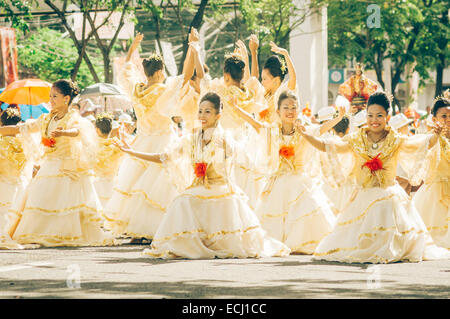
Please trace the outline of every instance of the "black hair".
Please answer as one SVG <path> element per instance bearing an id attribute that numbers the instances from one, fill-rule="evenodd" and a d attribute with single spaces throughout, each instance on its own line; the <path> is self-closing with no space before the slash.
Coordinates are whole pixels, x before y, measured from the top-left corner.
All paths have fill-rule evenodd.
<path id="1" fill-rule="evenodd" d="M 11 107 L 13 108 L 9 107 L 3 111 L 0 118 L 2 125 L 15 125 L 21 121 L 21 115 L 19 109 L 17 108 Z"/>
<path id="2" fill-rule="evenodd" d="M 244 74 L 244 69 L 245 65 L 244 61 L 239 58 L 235 56 L 230 56 L 225 59 L 224 66 L 224 73 L 228 73 L 234 81 L 240 82 L 243 78 Z"/>
<path id="3" fill-rule="evenodd" d="M 109 116 L 104 114 L 102 115 L 97 117 L 95 122 L 95 126 L 99 129 L 102 134 L 108 134 L 110 133 L 112 129 L 112 125 L 113 119 L 112 115 Z"/>
<path id="4" fill-rule="evenodd" d="M 280 77 L 280 78 L 281 83 L 284 79 L 284 78 L 287 73 L 286 67 L 285 67 L 280 59 L 277 55 L 271 55 L 266 61 L 264 65 L 263 69 L 267 69 L 272 76 L 275 77 Z M 284 66 L 284 71 L 283 69 Z"/>
<path id="5" fill-rule="evenodd" d="M 391 101 L 387 94 L 384 92 L 376 92 L 369 96 L 369 98 L 367 104 L 367 111 L 370 106 L 374 104 L 377 104 L 381 106 L 385 109 L 386 113 L 386 114 L 390 114 L 391 106 Z"/>
<path id="6" fill-rule="evenodd" d="M 163 69 L 164 68 L 164 64 L 163 60 L 161 56 L 156 54 L 152 54 L 149 58 L 144 59 L 142 63 L 144 70 L 145 75 L 148 77 L 153 76 L 155 72 L 156 72 Z"/>
<path id="7" fill-rule="evenodd" d="M 349 126 L 349 120 L 347 116 L 344 116 L 341 120 L 341 121 L 336 124 L 333 128 L 333 130 L 337 133 L 341 133 L 345 134 L 346 133 Z"/>
<path id="8" fill-rule="evenodd" d="M 221 99 L 219 95 L 213 92 L 209 92 L 202 96 L 199 104 L 200 104 L 205 101 L 208 101 L 213 104 L 214 110 L 215 108 L 216 113 L 220 113 L 222 109 L 222 104 Z"/>
<path id="9" fill-rule="evenodd" d="M 438 110 L 441 108 L 450 106 L 450 99 L 446 98 L 443 96 L 439 96 L 434 100 L 431 113 L 432 111 L 433 116 L 436 116 Z"/>
<path id="10" fill-rule="evenodd" d="M 284 91 L 279 95 L 278 102 L 278 108 L 277 108 L 279 111 L 282 101 L 289 98 L 294 99 L 298 106 L 299 102 L 299 100 L 297 95 L 290 91 Z"/>
<path id="11" fill-rule="evenodd" d="M 59 79 L 61 80 L 58 80 L 53 83 L 53 87 L 57 88 L 59 92 L 65 96 L 69 96 L 70 97 L 69 104 L 72 102 L 73 98 L 77 96 L 80 92 L 79 88 L 78 88 L 77 84 L 69 80 L 63 79 Z"/>

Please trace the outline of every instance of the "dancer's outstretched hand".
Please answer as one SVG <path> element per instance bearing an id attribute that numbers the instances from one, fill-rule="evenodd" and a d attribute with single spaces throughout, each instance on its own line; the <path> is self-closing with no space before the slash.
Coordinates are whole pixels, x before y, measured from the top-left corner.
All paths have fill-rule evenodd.
<path id="1" fill-rule="evenodd" d="M 189 34 L 188 38 L 188 42 L 198 42 L 199 40 L 199 34 L 196 28 L 192 28 L 190 33 Z"/>
<path id="2" fill-rule="evenodd" d="M 258 37 L 254 34 L 253 33 L 250 37 L 249 42 L 249 47 L 251 52 L 254 52 L 258 50 L 259 46 L 259 42 Z"/>
<path id="3" fill-rule="evenodd" d="M 288 51 L 286 49 L 278 47 L 273 41 L 270 41 L 271 50 L 275 53 L 279 54 L 284 55 L 288 54 Z"/>
<path id="4" fill-rule="evenodd" d="M 296 129 L 301 135 L 305 135 L 306 133 L 306 129 L 303 125 L 301 121 L 302 120 L 297 119 L 294 124 Z"/>

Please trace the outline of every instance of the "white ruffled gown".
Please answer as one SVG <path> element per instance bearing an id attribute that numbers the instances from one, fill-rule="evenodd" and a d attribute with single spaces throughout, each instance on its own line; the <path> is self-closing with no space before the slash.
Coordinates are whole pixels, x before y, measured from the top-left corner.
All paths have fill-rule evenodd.
<path id="1" fill-rule="evenodd" d="M 312 254 L 319 243 L 325 236 L 329 234 L 334 226 L 336 219 L 330 206 L 330 202 L 321 188 L 321 184 L 314 173 L 319 168 L 314 166 L 317 162 L 317 152 L 296 132 L 290 136 L 282 135 L 278 124 L 271 127 L 271 164 L 275 169 L 269 177 L 265 188 L 257 205 L 256 213 L 260 220 L 263 228 L 267 231 L 269 235 L 283 242 L 295 253 Z M 287 155 L 288 150 L 292 153 Z"/>
<path id="2" fill-rule="evenodd" d="M 246 197 L 239 188 L 232 181 L 232 167 L 234 160 L 232 156 L 231 139 L 225 137 L 223 130 L 219 126 L 214 133 L 211 142 L 203 148 L 199 133 L 184 137 L 180 146 L 168 152 L 164 164 L 170 172 L 176 174 L 180 184 L 185 189 L 173 201 L 169 206 L 152 242 L 150 249 L 144 250 L 144 254 L 151 257 L 168 259 L 177 258 L 202 259 L 219 258 L 253 258 L 271 256 L 286 256 L 291 251 L 284 244 L 266 235 L 253 211 L 246 203 Z M 205 176 L 195 176 L 195 163 L 207 163 Z"/>
<path id="3" fill-rule="evenodd" d="M 14 202 L 11 208 L 14 218 L 11 219 L 11 225 L 12 239 L 21 244 L 38 244 L 49 247 L 60 246 L 99 246 L 115 244 L 114 237 L 102 229 L 101 205 L 94 188 L 91 169 L 93 165 L 96 145 L 92 143 L 96 138 L 96 133 L 91 123 L 80 117 L 77 111 L 72 109 L 60 120 L 53 120 L 53 113 L 43 114 L 35 122 L 21 126 L 21 133 L 25 135 L 38 131 L 42 137 L 48 138 L 48 134 L 58 126 L 64 129 L 79 128 L 80 134 L 76 137 L 56 137 L 54 147 L 45 146 L 45 153 L 36 176 L 30 181 L 24 196 Z"/>
<path id="4" fill-rule="evenodd" d="M 167 206 L 178 193 L 174 183 L 160 165 L 125 155 L 120 166 L 111 198 L 106 206 L 104 214 L 106 220 L 105 227 L 111 230 L 118 236 L 122 235 L 137 238 L 145 238 L 152 239 L 165 213 Z M 140 82 L 136 67 L 129 61 L 124 67 L 121 80 L 132 96 L 137 119 L 137 135 L 131 145 L 136 151 L 152 153 L 162 152 L 166 146 L 175 142 L 179 138 L 171 128 L 172 123 L 170 117 L 166 115 L 167 109 L 174 106 L 183 81 L 183 76 L 167 79 L 166 83 L 155 84 L 147 88 Z"/>
<path id="5" fill-rule="evenodd" d="M 334 165 L 331 171 L 337 176 L 340 172 L 340 164 L 336 154 L 340 152 L 349 154 L 349 160 L 355 161 L 350 176 L 358 186 L 350 198 L 348 206 L 339 214 L 336 225 L 331 234 L 324 238 L 314 252 L 315 259 L 353 263 L 388 263 L 400 261 L 418 262 L 423 260 L 442 259 L 449 258 L 449 254 L 444 250 L 437 247 L 433 242 L 413 202 L 395 180 L 397 164 L 400 160 L 404 169 L 411 174 L 410 179 L 414 184 L 417 177 L 411 175 L 422 171 L 423 159 L 427 149 L 429 136 L 418 136 L 411 138 L 399 135 L 391 130 L 385 139 L 377 149 L 370 148 L 364 128 L 344 137 L 342 142 L 328 142 L 326 147 L 330 160 L 329 165 Z M 377 162 L 374 158 L 379 154 L 378 166 L 372 166 L 373 174 L 368 167 L 369 163 Z M 337 180 L 343 180 L 341 175 Z"/>

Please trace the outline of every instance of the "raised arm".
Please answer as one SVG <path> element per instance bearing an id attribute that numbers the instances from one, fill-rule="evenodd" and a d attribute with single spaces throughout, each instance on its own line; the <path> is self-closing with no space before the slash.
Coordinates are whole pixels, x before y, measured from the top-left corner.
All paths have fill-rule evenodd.
<path id="1" fill-rule="evenodd" d="M 251 55 L 251 62 L 252 60 L 251 69 L 251 76 L 255 77 L 259 80 L 259 70 L 258 57 L 258 53 L 257 53 L 259 45 L 259 41 L 256 35 L 252 34 L 250 37 L 249 43 L 249 47 Z"/>
<path id="2" fill-rule="evenodd" d="M 271 48 L 273 52 L 284 56 L 287 66 L 289 75 L 288 89 L 291 90 L 295 90 L 296 86 L 296 72 L 291 58 L 287 50 L 279 47 L 273 42 L 270 42 Z"/>
<path id="3" fill-rule="evenodd" d="M 191 44 L 198 42 L 199 39 L 197 30 L 194 28 L 192 28 L 188 38 L 189 45 L 183 66 L 183 70 L 182 72 L 184 76 L 184 81 L 183 85 L 189 81 L 193 75 L 195 66 L 194 61 L 194 56 L 195 52 L 193 52 L 193 45 Z"/>
<path id="4" fill-rule="evenodd" d="M 339 107 L 339 116 L 326 122 L 321 125 L 320 130 L 320 135 L 324 134 L 324 133 L 329 131 L 331 129 L 337 124 L 341 121 L 345 114 L 345 107 Z"/>
<path id="5" fill-rule="evenodd" d="M 141 42 L 144 36 L 140 33 L 138 32 L 131 46 L 130 47 L 126 57 L 126 62 L 128 62 L 130 61 L 133 54 L 136 49 L 137 49 Z"/>
<path id="6" fill-rule="evenodd" d="M 244 43 L 240 40 L 239 39 L 236 43 L 236 44 L 238 47 L 242 58 L 245 64 L 243 80 L 244 84 L 250 77 L 250 69 L 249 65 L 248 52 Z"/>

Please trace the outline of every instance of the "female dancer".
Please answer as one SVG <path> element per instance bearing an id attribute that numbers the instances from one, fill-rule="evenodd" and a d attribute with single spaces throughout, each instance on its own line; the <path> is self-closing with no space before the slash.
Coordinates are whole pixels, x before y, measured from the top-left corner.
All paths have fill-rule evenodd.
<path id="1" fill-rule="evenodd" d="M 169 203 L 177 194 L 176 185 L 164 171 L 160 165 L 143 161 L 134 157 L 126 156 L 121 163 L 112 196 L 105 209 L 106 227 L 110 229 L 117 235 L 123 235 L 135 238 L 137 242 L 142 238 L 152 239 Z M 185 80 L 183 75 L 166 79 L 164 73 L 165 65 L 160 55 L 153 54 L 142 61 L 146 79 L 142 79 L 135 65 L 131 62 L 131 58 L 143 38 L 143 34 L 138 34 L 130 47 L 122 74 L 121 83 L 128 91 L 132 98 L 137 120 L 137 133 L 132 145 L 137 151 L 163 150 L 165 146 L 174 142 L 178 137 L 172 126 L 169 109 L 176 105 L 179 92 Z"/>
<path id="2" fill-rule="evenodd" d="M 450 220 L 450 147 L 449 139 L 450 137 L 450 98 L 440 97 L 435 100 L 432 109 L 433 121 L 444 128 L 442 133 L 436 146 L 431 149 L 428 159 L 430 167 L 424 180 L 424 185 L 422 185 L 414 196 L 414 202 L 427 228 L 436 244 L 437 245 L 445 248 L 450 249 L 450 233 L 448 228 Z"/>
<path id="3" fill-rule="evenodd" d="M 152 242 L 150 249 L 143 252 L 151 257 L 164 258 L 229 258 L 236 257 L 240 258 L 272 256 L 284 256 L 289 254 L 289 249 L 279 241 L 267 237 L 256 216 L 246 203 L 242 193 L 235 185 L 232 178 L 234 159 L 232 139 L 225 132 L 219 123 L 221 115 L 221 101 L 218 95 L 212 92 L 204 95 L 200 101 L 198 117 L 203 126 L 194 133 L 183 137 L 179 145 L 162 154 L 155 153 L 151 154 L 133 151 L 125 145 L 121 148 L 129 154 L 145 160 L 161 163 L 182 182 L 184 190 L 169 206 Z"/>
<path id="4" fill-rule="evenodd" d="M 79 115 L 78 111 L 69 107 L 74 97 L 78 94 L 78 90 L 70 80 L 59 80 L 53 83 L 50 93 L 51 112 L 40 116 L 36 121 L 27 123 L 22 126 L 8 126 L 0 128 L 0 134 L 7 135 L 20 133 L 26 135 L 35 132 L 40 136 L 41 143 L 39 147 L 44 153 L 39 172 L 31 181 L 24 196 L 22 201 L 16 201 L 10 209 L 16 214 L 9 232 L 12 238 L 21 244 L 38 244 L 44 246 L 89 246 L 110 245 L 114 243 L 113 238 L 101 229 L 102 220 L 100 215 L 101 207 L 90 176 L 96 153 L 96 135 L 92 125 Z"/>
<path id="5" fill-rule="evenodd" d="M 272 123 L 276 121 L 279 122 L 280 120 L 277 114 L 277 102 L 280 94 L 285 91 L 289 90 L 297 93 L 297 81 L 296 72 L 291 58 L 287 50 L 279 47 L 274 43 L 270 41 L 271 49 L 272 51 L 283 56 L 286 62 L 282 61 L 276 54 L 269 57 L 265 63 L 261 75 L 261 83 L 265 91 L 264 97 L 267 103 L 267 108 L 263 110 L 259 113 L 259 119 L 262 121 Z M 257 52 L 259 44 L 257 37 L 252 35 L 249 43 L 252 59 L 252 76 L 259 78 L 259 68 L 253 67 L 258 65 Z M 289 80 L 284 82 L 284 78 L 289 73 Z"/>
<path id="6" fill-rule="evenodd" d="M 28 183 L 31 178 L 31 173 L 32 163 L 28 161 L 23 148 L 23 140 L 19 134 L 17 135 L 0 135 L 0 248 L 17 249 L 22 246 L 10 239 L 10 237 L 7 231 L 8 222 L 9 218 L 8 213 L 12 203 L 16 201 L 24 192 Z M 17 125 L 21 120 L 20 111 L 16 108 L 8 108 L 0 115 L 1 126 Z"/>
<path id="7" fill-rule="evenodd" d="M 276 125 L 272 128 L 256 120 L 251 116 L 236 106 L 236 112 L 251 124 L 258 132 L 264 128 L 270 128 L 269 161 L 270 175 L 266 186 L 256 207 L 256 213 L 260 220 L 263 228 L 267 231 L 269 235 L 285 243 L 293 252 L 298 253 L 312 254 L 317 245 L 333 228 L 335 221 L 335 217 L 329 206 L 327 198 L 313 177 L 314 166 L 317 162 L 317 153 L 301 136 L 294 124 L 299 114 L 298 97 L 290 92 L 284 92 L 279 95 L 277 113 L 281 121 L 281 125 Z"/>
<path id="8" fill-rule="evenodd" d="M 314 255 L 318 259 L 346 262 L 388 263 L 405 260 L 418 261 L 425 259 L 448 258 L 446 251 L 434 245 L 419 214 L 411 200 L 395 180 L 397 164 L 399 160 L 407 172 L 413 173 L 422 171 L 425 161 L 423 160 L 428 148 L 434 146 L 439 138 L 438 128 L 433 135 L 410 137 L 399 135 L 386 126 L 391 106 L 390 101 L 384 92 L 376 92 L 369 97 L 367 109 L 367 128 L 362 128 L 338 141 L 324 141 L 308 134 L 302 125 L 298 124 L 301 133 L 308 142 L 321 151 L 325 151 L 331 156 L 330 169 L 338 181 L 342 179 L 342 174 L 338 177 L 340 165 L 336 153 L 349 153 L 354 164 L 350 176 L 357 185 L 350 201 L 338 217 L 336 225 L 331 234 L 324 238 L 315 250 Z M 417 176 L 410 176 L 411 183 L 417 184 Z"/>
<path id="9" fill-rule="evenodd" d="M 112 129 L 113 118 L 111 114 L 103 113 L 98 115 L 95 122 L 96 130 L 99 137 L 99 148 L 95 168 L 94 166 L 95 180 L 94 185 L 98 196 L 104 208 L 110 199 L 113 191 L 113 185 L 123 153 L 117 147 L 113 142 L 114 139 L 109 137 Z"/>

